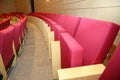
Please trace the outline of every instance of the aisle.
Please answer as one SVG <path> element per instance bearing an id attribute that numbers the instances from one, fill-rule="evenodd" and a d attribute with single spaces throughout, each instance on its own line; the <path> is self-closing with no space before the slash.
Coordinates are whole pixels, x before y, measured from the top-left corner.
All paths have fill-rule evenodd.
<path id="1" fill-rule="evenodd" d="M 15 67 L 11 73 L 10 78 L 9 76 L 9 80 L 52 80 L 51 78 L 52 74 L 51 69 L 51 64 L 49 59 L 48 58 L 48 51 L 46 47 L 46 44 L 42 35 L 42 34 L 37 27 L 33 24 L 29 22 L 27 22 L 27 25 L 28 33 L 27 37 L 25 41 L 24 49 Z"/>

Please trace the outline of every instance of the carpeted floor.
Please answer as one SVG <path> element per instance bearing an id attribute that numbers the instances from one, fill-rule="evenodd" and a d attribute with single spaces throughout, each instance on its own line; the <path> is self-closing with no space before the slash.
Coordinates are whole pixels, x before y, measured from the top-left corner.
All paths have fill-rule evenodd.
<path id="1" fill-rule="evenodd" d="M 46 44 L 42 35 L 42 34 L 37 27 L 38 26 L 36 26 L 33 24 L 29 22 L 27 22 L 27 27 L 28 31 L 24 46 L 24 48 L 21 55 L 20 56 L 17 63 L 10 74 L 9 79 L 10 80 L 52 80 L 52 76 L 51 63 L 49 59 L 48 58 L 48 50 L 46 46 Z"/>

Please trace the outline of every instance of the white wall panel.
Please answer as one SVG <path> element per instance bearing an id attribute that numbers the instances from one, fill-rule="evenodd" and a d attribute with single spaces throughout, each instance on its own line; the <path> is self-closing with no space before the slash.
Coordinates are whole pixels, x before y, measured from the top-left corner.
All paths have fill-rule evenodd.
<path id="1" fill-rule="evenodd" d="M 14 0 L 0 0 L 0 14 L 3 13 L 5 13 L 14 12 L 15 10 Z"/>
<path id="2" fill-rule="evenodd" d="M 27 13 L 31 12 L 31 5 L 30 0 L 14 0 L 16 11 L 21 12 Z"/>
<path id="3" fill-rule="evenodd" d="M 67 14 L 79 16 L 92 18 L 105 20 L 114 22 L 120 24 L 119 18 L 120 8 L 120 0 L 52 0 L 48 2 L 45 1 L 47 0 L 35 0 L 35 11 L 40 12 L 58 13 Z"/>

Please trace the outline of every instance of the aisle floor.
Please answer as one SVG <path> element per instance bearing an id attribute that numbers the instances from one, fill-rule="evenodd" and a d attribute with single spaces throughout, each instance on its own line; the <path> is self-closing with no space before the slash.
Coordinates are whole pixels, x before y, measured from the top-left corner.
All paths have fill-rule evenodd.
<path id="1" fill-rule="evenodd" d="M 52 73 L 51 66 L 51 62 L 48 58 L 48 50 L 46 46 L 46 44 L 43 37 L 42 33 L 40 31 L 37 26 L 29 22 L 27 22 L 27 36 L 25 41 L 24 48 L 21 55 L 20 56 L 17 63 L 16 64 L 12 71 L 10 75 L 9 80 L 52 80 Z"/>

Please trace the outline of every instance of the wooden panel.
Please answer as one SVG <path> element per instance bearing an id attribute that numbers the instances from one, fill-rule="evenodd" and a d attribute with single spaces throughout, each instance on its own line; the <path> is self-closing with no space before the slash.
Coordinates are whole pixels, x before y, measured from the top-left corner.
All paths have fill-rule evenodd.
<path id="1" fill-rule="evenodd" d="M 6 13 L 15 11 L 14 1 L 12 0 L 0 0 L 0 13 Z"/>
<path id="2" fill-rule="evenodd" d="M 44 12 L 57 13 L 68 14 L 77 16 L 86 17 L 93 18 L 97 19 L 110 21 L 120 24 L 119 16 L 120 10 L 120 0 L 52 0 L 48 2 L 47 2 L 44 0 L 35 0 L 35 10 L 38 12 Z"/>
<path id="3" fill-rule="evenodd" d="M 97 65 L 92 65 L 80 67 L 70 68 L 63 69 L 59 69 L 58 72 L 59 80 L 98 80 L 100 76 L 103 72 L 105 68 L 103 64 L 95 64 Z"/>
<path id="4" fill-rule="evenodd" d="M 27 13 L 31 12 L 31 7 L 30 0 L 14 0 L 15 5 L 16 9 L 16 11 L 21 12 Z"/>

